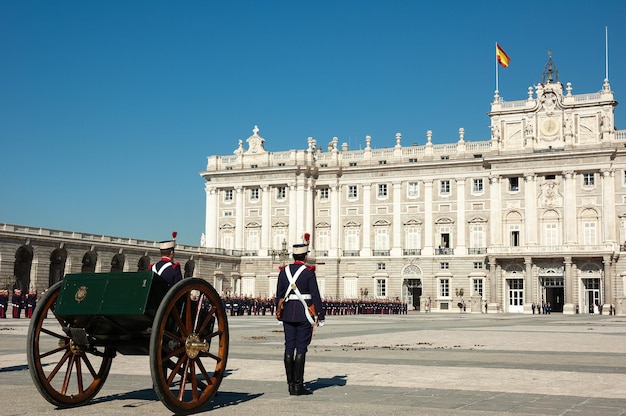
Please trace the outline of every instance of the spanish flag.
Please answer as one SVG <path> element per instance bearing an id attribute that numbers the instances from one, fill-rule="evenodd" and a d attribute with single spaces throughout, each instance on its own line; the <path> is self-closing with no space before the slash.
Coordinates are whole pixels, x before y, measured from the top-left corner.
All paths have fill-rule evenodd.
<path id="1" fill-rule="evenodd" d="M 501 47 L 496 43 L 496 58 L 499 64 L 503 67 L 508 67 L 510 62 L 510 58 L 509 57 Z"/>

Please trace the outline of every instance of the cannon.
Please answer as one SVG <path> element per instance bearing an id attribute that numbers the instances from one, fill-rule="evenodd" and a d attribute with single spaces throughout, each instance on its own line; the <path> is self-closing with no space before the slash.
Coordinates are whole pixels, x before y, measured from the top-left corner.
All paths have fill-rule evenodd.
<path id="1" fill-rule="evenodd" d="M 27 355 L 30 374 L 37 389 L 47 401 L 60 408 L 76 407 L 86 404 L 98 394 L 107 378 L 116 354 L 131 355 L 149 355 L 150 371 L 155 392 L 164 405 L 176 414 L 183 415 L 200 411 L 215 397 L 226 370 L 229 341 L 228 321 L 223 302 L 213 286 L 201 278 L 185 278 L 171 287 L 156 274 L 143 272 L 82 273 L 66 275 L 64 279 L 50 287 L 44 294 L 34 310 L 27 336 Z"/>

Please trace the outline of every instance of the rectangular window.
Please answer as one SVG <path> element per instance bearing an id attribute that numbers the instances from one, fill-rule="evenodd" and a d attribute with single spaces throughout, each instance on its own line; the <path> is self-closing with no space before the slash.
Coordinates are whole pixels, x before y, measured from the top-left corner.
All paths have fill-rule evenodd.
<path id="1" fill-rule="evenodd" d="M 509 306 L 523 306 L 523 279 L 508 279 L 509 285 Z"/>
<path id="2" fill-rule="evenodd" d="M 224 200 L 225 202 L 229 202 L 233 201 L 233 191 L 232 189 L 228 189 L 224 191 Z"/>
<path id="3" fill-rule="evenodd" d="M 387 188 L 387 184 L 379 184 L 378 187 L 378 198 L 386 198 L 387 196 L 388 189 Z"/>
<path id="4" fill-rule="evenodd" d="M 445 270 L 449 269 L 449 263 L 447 262 L 441 262 L 440 265 L 440 269 Z"/>
<path id="5" fill-rule="evenodd" d="M 282 186 L 277 188 L 277 199 L 280 200 L 284 200 L 286 197 L 286 187 Z"/>
<path id="6" fill-rule="evenodd" d="M 377 269 L 382 271 L 386 269 L 386 264 L 384 263 L 378 263 L 377 265 Z"/>
<path id="7" fill-rule="evenodd" d="M 545 237 L 545 246 L 559 246 L 558 229 L 558 225 L 555 223 L 547 223 L 544 225 Z"/>
<path id="8" fill-rule="evenodd" d="M 259 234 L 259 230 L 257 229 L 251 229 L 247 231 L 247 236 L 245 244 L 246 244 L 246 249 L 249 250 L 254 251 L 259 250 L 260 246 Z"/>
<path id="9" fill-rule="evenodd" d="M 229 250 L 234 248 L 234 237 L 232 233 L 230 232 L 224 232 L 222 235 L 222 248 Z"/>
<path id="10" fill-rule="evenodd" d="M 326 228 L 322 229 L 318 229 L 317 234 L 317 240 L 315 241 L 315 245 L 318 251 L 325 251 L 329 250 L 330 246 L 330 230 Z"/>
<path id="11" fill-rule="evenodd" d="M 483 280 L 481 279 L 473 279 L 473 295 L 478 295 L 482 296 L 483 294 Z"/>
<path id="12" fill-rule="evenodd" d="M 409 162 L 412 163 L 417 163 L 418 161 L 418 159 L 416 158 L 409 158 Z"/>
<path id="13" fill-rule="evenodd" d="M 473 179 L 473 183 L 472 192 L 475 193 L 482 193 L 483 191 L 483 179 Z"/>
<path id="14" fill-rule="evenodd" d="M 597 226 L 596 222 L 591 221 L 589 222 L 583 222 L 583 245 L 597 245 Z"/>
<path id="15" fill-rule="evenodd" d="M 357 165 L 357 163 L 355 162 L 350 162 L 349 165 L 351 167 L 356 167 Z"/>
<path id="16" fill-rule="evenodd" d="M 329 188 L 320 188 L 319 193 L 321 201 L 322 200 L 328 200 L 329 198 Z"/>
<path id="17" fill-rule="evenodd" d="M 257 201 L 259 198 L 259 188 L 253 188 L 251 189 L 250 190 L 250 199 L 253 201 Z"/>
<path id="18" fill-rule="evenodd" d="M 519 231 L 512 231 L 511 234 L 511 246 L 516 247 L 518 247 L 520 244 L 520 240 Z"/>
<path id="19" fill-rule="evenodd" d="M 350 185 L 348 188 L 348 199 L 357 199 L 358 197 L 358 187 L 355 185 Z"/>
<path id="20" fill-rule="evenodd" d="M 593 187 L 595 183 L 595 177 L 594 173 L 583 173 L 583 186 L 588 187 Z"/>
<path id="21" fill-rule="evenodd" d="M 376 282 L 376 296 L 382 298 L 386 297 L 387 296 L 386 291 L 386 280 L 384 279 L 377 279 Z"/>
<path id="22" fill-rule="evenodd" d="M 407 196 L 410 198 L 415 198 L 419 197 L 419 183 L 417 182 L 409 182 L 408 185 L 407 192 Z"/>
<path id="23" fill-rule="evenodd" d="M 519 191 L 519 178 L 517 177 L 512 177 L 508 179 L 509 183 L 509 191 L 510 191 L 514 192 Z"/>
<path id="24" fill-rule="evenodd" d="M 486 237 L 485 226 L 481 224 L 475 224 L 470 226 L 470 249 L 481 249 L 486 248 Z"/>
<path id="25" fill-rule="evenodd" d="M 445 156 L 441 156 L 441 160 L 449 160 L 449 155 L 443 155 Z"/>
<path id="26" fill-rule="evenodd" d="M 349 251 L 357 251 L 360 249 L 359 242 L 359 235 L 358 228 L 354 227 L 350 227 L 345 229 L 345 249 Z"/>
<path id="27" fill-rule="evenodd" d="M 405 245 L 406 249 L 411 250 L 416 250 L 420 249 L 420 231 L 419 227 L 415 226 L 407 226 L 405 234 Z"/>
<path id="28" fill-rule="evenodd" d="M 516 247 L 520 246 L 520 225 L 518 224 L 510 224 L 509 226 L 510 238 L 510 246 L 512 247 Z"/>
<path id="29" fill-rule="evenodd" d="M 481 262 L 473 262 L 473 268 L 476 269 L 483 269 L 483 263 Z"/>
<path id="30" fill-rule="evenodd" d="M 443 195 L 449 195 L 450 193 L 450 180 L 441 180 L 440 183 L 440 194 Z"/>
<path id="31" fill-rule="evenodd" d="M 275 251 L 278 252 L 283 249 L 283 244 L 287 245 L 286 244 L 286 229 L 282 228 L 275 228 L 274 231 L 272 246 Z"/>
<path id="32" fill-rule="evenodd" d="M 374 251 L 389 251 L 389 238 L 388 231 L 386 228 L 376 227 L 375 232 Z"/>
<path id="33" fill-rule="evenodd" d="M 386 165 L 387 161 L 385 160 L 379 160 L 379 165 Z"/>
<path id="34" fill-rule="evenodd" d="M 233 211 L 231 210 L 227 210 L 223 211 L 223 216 L 225 217 L 229 217 L 233 216 Z"/>
<path id="35" fill-rule="evenodd" d="M 449 289 L 449 279 L 440 279 L 439 284 L 440 297 L 448 297 L 450 296 Z"/>

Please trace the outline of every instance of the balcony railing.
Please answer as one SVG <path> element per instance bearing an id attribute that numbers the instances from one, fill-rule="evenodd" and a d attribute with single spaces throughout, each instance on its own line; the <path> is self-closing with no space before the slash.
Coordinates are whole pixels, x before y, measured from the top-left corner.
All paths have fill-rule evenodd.
<path id="1" fill-rule="evenodd" d="M 329 253 L 329 251 L 327 250 L 315 250 L 315 256 L 318 257 L 328 257 Z"/>
<path id="2" fill-rule="evenodd" d="M 442 255 L 453 255 L 454 253 L 454 249 L 445 247 L 440 247 L 435 250 L 435 254 Z"/>
<path id="3" fill-rule="evenodd" d="M 408 256 L 414 256 L 421 255 L 421 249 L 403 249 L 403 255 Z"/>
<path id="4" fill-rule="evenodd" d="M 483 248 L 468 248 L 468 254 L 486 254 L 487 252 L 487 248 L 485 247 Z"/>
<path id="5" fill-rule="evenodd" d="M 373 250 L 372 255 L 375 256 L 390 256 L 390 250 Z"/>
<path id="6" fill-rule="evenodd" d="M 610 253 L 617 249 L 617 246 L 609 243 L 593 245 L 538 246 L 524 246 L 502 247 L 490 247 L 487 249 L 487 253 L 495 255 L 574 255 L 578 254 L 583 255 L 587 254 Z"/>
<path id="7" fill-rule="evenodd" d="M 343 256 L 350 257 L 356 257 L 360 256 L 360 251 L 358 250 L 344 250 L 343 252 Z"/>

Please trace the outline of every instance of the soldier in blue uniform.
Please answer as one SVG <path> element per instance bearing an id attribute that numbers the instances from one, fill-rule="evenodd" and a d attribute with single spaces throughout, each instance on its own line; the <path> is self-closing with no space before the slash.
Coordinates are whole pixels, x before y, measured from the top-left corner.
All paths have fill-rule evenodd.
<path id="1" fill-rule="evenodd" d="M 157 263 L 149 266 L 149 269 L 159 276 L 171 286 L 183 279 L 180 264 L 173 261 L 175 252 L 175 240 L 170 240 L 168 241 L 163 241 L 159 243 L 161 258 Z"/>
<path id="2" fill-rule="evenodd" d="M 312 338 L 313 330 L 315 325 L 323 325 L 325 316 L 317 282 L 314 266 L 307 266 L 305 262 L 308 251 L 308 245 L 304 244 L 293 245 L 293 253 L 294 263 L 281 268 L 278 278 L 276 297 L 276 303 L 285 298 L 285 304 L 282 316 L 285 340 L 284 362 L 290 395 L 306 395 L 313 393 L 304 387 L 303 381 L 306 352 Z M 314 315 L 310 313 L 309 305 L 314 305 L 315 309 Z"/>
<path id="3" fill-rule="evenodd" d="M 6 317 L 8 306 L 8 290 L 4 289 L 0 291 L 0 318 L 5 319 Z"/>

